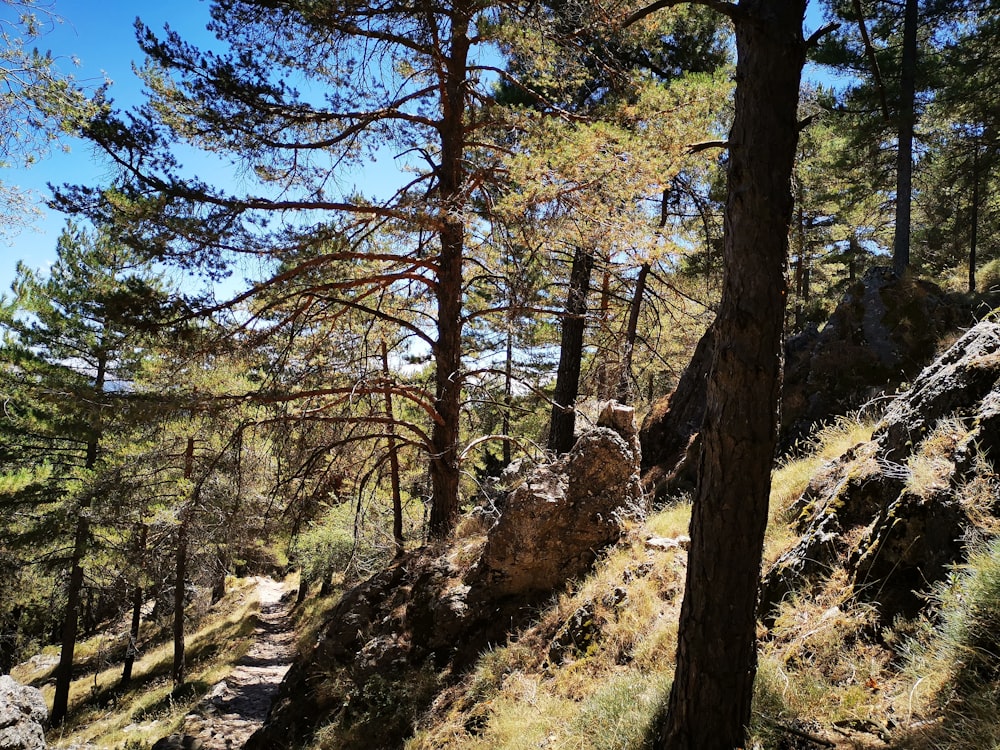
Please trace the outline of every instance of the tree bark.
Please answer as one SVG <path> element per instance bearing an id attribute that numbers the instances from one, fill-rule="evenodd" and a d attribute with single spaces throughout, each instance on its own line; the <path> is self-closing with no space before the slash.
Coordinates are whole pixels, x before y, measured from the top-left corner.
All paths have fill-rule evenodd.
<path id="1" fill-rule="evenodd" d="M 806 0 L 744 0 L 733 10 L 738 58 L 736 74 L 735 113 L 730 139 L 724 251 L 725 267 L 723 293 L 715 328 L 717 339 L 708 385 L 698 487 L 693 506 L 685 593 L 680 616 L 676 672 L 665 720 L 658 729 L 655 746 L 672 750 L 729 750 L 745 746 L 756 667 L 755 618 L 764 531 L 767 519 L 770 478 L 777 434 L 788 235 L 792 209 L 790 178 L 796 149 L 799 82 L 807 45 L 802 34 Z"/>
<path id="2" fill-rule="evenodd" d="M 630 306 L 622 357 L 622 362 L 615 396 L 617 401 L 626 405 L 630 399 L 632 391 L 631 387 L 632 377 L 631 370 L 635 343 L 637 336 L 638 321 L 646 285 L 646 280 L 650 270 L 650 265 L 647 261 L 640 268 Z"/>
<path id="3" fill-rule="evenodd" d="M 510 465 L 512 458 L 510 435 L 511 422 L 510 418 L 513 405 L 513 322 L 508 321 L 506 336 L 506 344 L 504 378 L 504 408 L 502 412 L 502 435 L 504 439 L 502 443 L 502 463 L 504 468 Z"/>
<path id="4" fill-rule="evenodd" d="M 910 237 L 912 190 L 912 149 L 915 121 L 915 82 L 917 51 L 918 0 L 906 0 L 904 13 L 903 43 L 900 79 L 900 106 L 898 128 L 897 175 L 896 196 L 896 216 L 893 249 L 893 267 L 897 276 L 902 276 L 910 265 Z"/>
<path id="5" fill-rule="evenodd" d="M 466 78 L 470 42 L 468 34 L 469 18 L 461 6 L 452 9 L 449 54 L 443 62 L 442 113 L 440 124 L 441 150 L 440 164 L 437 170 L 442 219 L 436 292 L 438 337 L 435 349 L 435 405 L 438 417 L 432 430 L 431 484 L 432 498 L 429 526 L 430 538 L 443 539 L 454 529 L 460 510 L 460 462 L 459 448 L 462 381 L 461 362 L 463 320 L 462 316 L 465 186 L 466 174 L 464 165 L 467 87 Z"/>
<path id="6" fill-rule="evenodd" d="M 188 531 L 190 502 L 180 510 L 175 556 L 174 599 L 172 681 L 175 687 L 182 685 L 185 678 L 185 642 L 184 601 L 188 543 Z M 193 476 L 194 438 L 189 436 L 186 444 L 184 470 L 184 478 L 189 480 Z"/>
<path id="7" fill-rule="evenodd" d="M 144 600 L 144 589 L 141 582 L 137 582 L 133 594 L 133 604 L 131 624 L 129 635 L 129 640 L 124 658 L 122 675 L 120 683 L 123 687 L 130 682 L 134 664 L 138 651 L 138 640 L 141 622 L 141 611 Z M 137 551 L 137 561 L 140 567 L 145 554 L 148 530 L 148 525 L 143 522 L 140 526 L 138 540 L 136 545 Z"/>
<path id="8" fill-rule="evenodd" d="M 391 391 L 386 388 L 385 395 L 385 404 L 386 414 L 389 420 L 386 427 L 387 437 L 387 445 L 390 468 L 390 480 L 393 514 L 393 535 L 395 551 L 395 558 L 401 557 L 405 551 L 405 541 L 403 535 L 403 517 L 400 478 L 400 468 L 394 423 L 394 408 Z M 381 354 L 383 370 L 383 375 L 388 382 L 390 375 L 387 346 L 384 338 L 381 343 Z"/>
<path id="9" fill-rule="evenodd" d="M 80 500 L 74 536 L 74 543 L 70 561 L 70 575 L 67 590 L 67 602 L 61 634 L 61 648 L 59 664 L 56 669 L 53 705 L 49 720 L 53 726 L 61 726 L 68 712 L 68 702 L 73 673 L 73 659 L 78 632 L 80 608 L 84 580 L 83 561 L 89 545 L 90 529 L 89 511 L 92 501 L 89 494 L 85 493 Z M 96 466 L 101 435 L 99 422 L 92 425 L 92 433 L 87 443 L 85 457 L 85 469 L 90 470 Z M 98 357 L 94 383 L 95 404 L 99 400 L 104 388 L 108 362 L 106 353 L 101 352 Z"/>
<path id="10" fill-rule="evenodd" d="M 586 323 L 587 301 L 595 255 L 593 250 L 577 246 L 574 252 L 565 312 L 562 321 L 560 356 L 551 415 L 548 448 L 557 453 L 566 453 L 572 448 L 574 440 L 575 418 L 575 404 L 579 390 L 579 383 L 582 366 L 583 342 Z"/>
<path id="11" fill-rule="evenodd" d="M 976 290 L 977 255 L 980 191 L 980 173 L 979 144 L 976 140 L 973 145 L 973 167 L 972 172 L 973 188 L 971 201 L 970 220 L 971 227 L 968 276 L 968 291 L 973 294 Z"/>

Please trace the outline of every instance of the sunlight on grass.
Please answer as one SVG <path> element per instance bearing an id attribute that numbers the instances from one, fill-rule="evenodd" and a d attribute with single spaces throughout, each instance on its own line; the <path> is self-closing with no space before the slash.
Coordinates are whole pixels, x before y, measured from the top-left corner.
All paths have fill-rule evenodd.
<path id="1" fill-rule="evenodd" d="M 125 688 L 120 687 L 121 665 L 116 663 L 91 674 L 81 675 L 71 686 L 69 716 L 66 726 L 50 733 L 47 739 L 51 748 L 59 748 L 88 743 L 104 748 L 117 748 L 126 743 L 149 743 L 182 727 L 184 717 L 211 686 L 223 679 L 252 645 L 257 611 L 259 607 L 254 581 L 248 579 L 240 582 L 218 603 L 209 610 L 195 631 L 189 636 L 186 647 L 188 682 L 177 691 L 172 690 L 170 675 L 173 653 L 172 642 L 168 640 L 146 648 L 134 667 L 132 682 Z M 47 701 L 52 699 L 51 685 L 42 688 Z M 84 654 L 92 649 L 91 645 L 82 643 Z M 166 629 L 160 628 L 160 637 L 169 637 Z"/>

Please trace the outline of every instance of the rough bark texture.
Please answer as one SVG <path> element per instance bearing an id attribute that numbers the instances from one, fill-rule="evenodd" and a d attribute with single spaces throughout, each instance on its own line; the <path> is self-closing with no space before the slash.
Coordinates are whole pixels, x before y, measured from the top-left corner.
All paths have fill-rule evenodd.
<path id="1" fill-rule="evenodd" d="M 438 539 L 446 537 L 454 528 L 460 509 L 459 481 L 460 477 L 459 442 L 462 383 L 461 361 L 463 320 L 462 312 L 464 239 L 465 171 L 464 164 L 467 90 L 466 77 L 470 41 L 468 35 L 469 20 L 462 7 L 452 10 L 449 54 L 443 62 L 442 111 L 440 130 L 441 156 L 437 172 L 442 211 L 436 292 L 438 337 L 435 349 L 436 379 L 435 406 L 438 418 L 433 427 L 431 464 L 432 504 L 429 523 L 431 536 Z"/>
<path id="2" fill-rule="evenodd" d="M 734 122 L 730 138 L 724 253 L 726 266 L 722 300 L 716 323 L 716 347 L 708 383 L 698 490 L 693 505 L 688 571 L 679 624 L 677 666 L 666 718 L 657 735 L 655 746 L 672 750 L 728 750 L 745 746 L 756 663 L 755 620 L 763 537 L 767 518 L 770 475 L 776 441 L 786 279 L 787 237 L 792 207 L 790 179 L 798 135 L 797 108 L 800 76 L 806 49 L 802 31 L 806 0 L 752 0 L 739 3 L 734 13 L 738 59 Z"/>
<path id="3" fill-rule="evenodd" d="M 548 448 L 557 453 L 566 453 L 573 446 L 576 414 L 575 404 L 578 393 L 582 363 L 583 345 L 590 280 L 595 258 L 593 250 L 577 247 L 574 253 L 565 312 L 562 321 L 560 356 L 553 399 Z"/>

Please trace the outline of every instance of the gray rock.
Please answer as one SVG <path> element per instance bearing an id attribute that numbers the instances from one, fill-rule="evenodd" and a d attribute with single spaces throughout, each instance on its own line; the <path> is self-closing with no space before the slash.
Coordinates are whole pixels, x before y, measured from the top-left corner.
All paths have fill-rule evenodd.
<path id="1" fill-rule="evenodd" d="M 524 595 L 551 591 L 569 579 L 583 574 L 593 562 L 598 551 L 619 539 L 621 515 L 641 512 L 643 500 L 638 471 L 638 456 L 619 434 L 608 428 L 598 428 L 583 435 L 570 452 L 552 464 L 537 468 L 509 497 L 498 522 L 491 530 L 478 567 L 470 581 L 474 587 L 478 582 L 494 596 Z"/>
<path id="2" fill-rule="evenodd" d="M 365 722 L 353 730 L 359 739 L 351 749 L 401 746 L 400 738 L 412 731 L 411 718 L 424 710 L 431 694 L 421 692 L 429 671 L 459 676 L 485 648 L 506 642 L 510 632 L 535 615 L 538 604 L 571 579 L 585 573 L 601 549 L 619 539 L 622 517 L 645 510 L 639 479 L 638 452 L 627 442 L 636 435 L 631 410 L 617 409 L 609 417 L 628 438 L 609 428 L 598 428 L 582 435 L 570 452 L 551 464 L 533 467 L 523 463 L 503 476 L 515 486 L 500 506 L 500 515 L 483 540 L 481 536 L 460 538 L 453 547 L 418 549 L 345 594 L 331 613 L 315 648 L 288 671 L 265 725 L 247 741 L 246 750 L 282 750 L 296 746 L 323 724 Z M 580 629 L 567 636 L 567 649 L 584 647 Z"/>
<path id="3" fill-rule="evenodd" d="M 201 740 L 190 735 L 172 734 L 159 740 L 153 745 L 151 750 L 202 750 L 203 744 Z"/>
<path id="4" fill-rule="evenodd" d="M 849 573 L 854 595 L 875 604 L 884 625 L 898 616 L 913 617 L 925 603 L 921 593 L 945 577 L 952 566 L 964 560 L 972 515 L 998 511 L 988 507 L 968 508 L 958 489 L 976 480 L 976 473 L 984 464 L 975 457 L 978 451 L 990 465 L 1000 459 L 1000 324 L 984 321 L 971 329 L 919 374 L 910 388 L 893 399 L 868 443 L 854 447 L 816 474 L 792 510 L 797 514 L 800 541 L 771 567 L 762 583 L 760 612 L 766 623 L 773 617 L 774 607 L 790 592 L 818 582 L 835 567 L 842 566 Z M 940 475 L 933 486 L 912 486 L 914 461 L 928 461 L 921 443 L 935 433 L 930 455 L 938 463 Z M 934 429 L 943 423 L 955 434 L 942 438 Z"/>
<path id="5" fill-rule="evenodd" d="M 46 747 L 43 726 L 48 717 L 47 707 L 40 691 L 35 688 L 21 685 L 8 675 L 2 675 L 0 679 L 0 750 L 42 750 Z"/>

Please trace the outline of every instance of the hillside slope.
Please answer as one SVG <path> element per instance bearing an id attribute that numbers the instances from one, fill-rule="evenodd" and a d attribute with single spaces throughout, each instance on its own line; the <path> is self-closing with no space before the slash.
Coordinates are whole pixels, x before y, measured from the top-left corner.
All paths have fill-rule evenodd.
<path id="1" fill-rule="evenodd" d="M 1000 743 L 1000 721 L 976 707 L 998 692 L 1000 640 L 1000 571 L 993 590 L 982 579 L 992 569 L 1000 570 L 1000 546 L 994 555 L 987 543 L 995 534 L 1000 488 L 992 467 L 1000 442 L 1000 325 L 987 321 L 973 328 L 894 399 L 875 426 L 843 420 L 814 437 L 811 451 L 776 469 L 761 628 L 761 654 L 753 733 L 758 747 L 981 748 Z M 335 667 L 307 684 L 312 695 L 340 695 L 343 709 L 327 715 L 297 747 L 404 747 L 411 749 L 644 748 L 649 728 L 669 688 L 685 562 L 687 508 L 681 500 L 644 520 L 625 521 L 620 541 L 599 557 L 592 572 L 571 582 L 551 600 L 534 603 L 518 618 L 503 614 L 505 636 L 463 667 L 426 660 L 418 671 L 384 672 L 376 666 L 344 693 L 345 674 Z M 475 566 L 480 542 L 465 536 L 447 554 L 452 564 Z M 368 611 L 352 613 L 372 624 L 359 647 L 361 654 L 379 644 L 378 620 Z M 373 723 L 395 721 L 397 738 L 363 739 Z M 353 614 L 346 610 L 337 613 L 341 625 Z"/>

